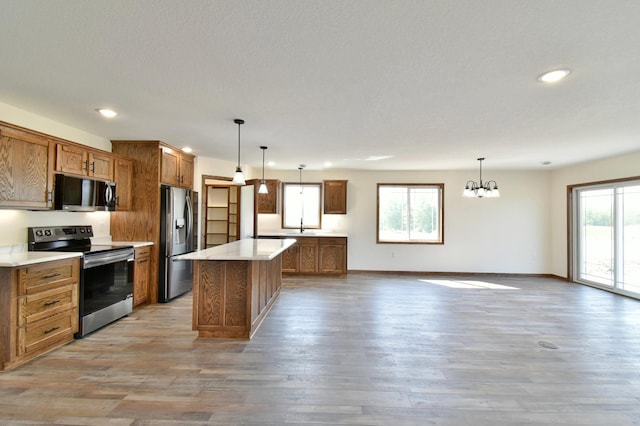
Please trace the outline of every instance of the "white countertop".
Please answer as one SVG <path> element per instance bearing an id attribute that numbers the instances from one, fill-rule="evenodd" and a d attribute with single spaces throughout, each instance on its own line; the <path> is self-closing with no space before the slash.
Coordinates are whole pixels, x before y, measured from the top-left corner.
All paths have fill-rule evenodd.
<path id="1" fill-rule="evenodd" d="M 10 246 L 4 246 L 0 247 L 0 267 L 19 267 L 39 263 L 83 256 L 81 252 L 32 251 L 28 251 L 26 244 L 17 244 Z M 153 245 L 153 242 L 135 242 L 113 241 L 109 238 L 100 238 L 91 241 L 94 244 L 110 244 L 116 246 L 133 246 L 133 248 Z"/>
<path id="2" fill-rule="evenodd" d="M 298 231 L 285 231 L 263 232 L 259 234 L 258 238 L 263 237 L 286 237 L 290 238 L 309 237 L 348 237 L 348 235 L 343 233 L 339 233 L 331 231 L 327 231 L 317 230 L 309 229 L 311 230 L 305 230 L 302 234 Z"/>
<path id="3" fill-rule="evenodd" d="M 244 239 L 198 251 L 174 257 L 177 260 L 270 260 L 274 258 L 296 242 L 292 237 L 291 239 Z"/>
<path id="4" fill-rule="evenodd" d="M 144 242 L 124 241 L 111 241 L 110 245 L 119 246 L 132 246 L 135 248 L 146 246 L 150 246 L 154 244 L 151 242 Z"/>
<path id="5" fill-rule="evenodd" d="M 0 267 L 19 267 L 44 262 L 59 260 L 77 257 L 81 257 L 83 253 L 75 252 L 52 252 L 42 251 L 38 252 L 28 251 L 21 251 L 23 252 L 5 253 L 0 254 Z"/>

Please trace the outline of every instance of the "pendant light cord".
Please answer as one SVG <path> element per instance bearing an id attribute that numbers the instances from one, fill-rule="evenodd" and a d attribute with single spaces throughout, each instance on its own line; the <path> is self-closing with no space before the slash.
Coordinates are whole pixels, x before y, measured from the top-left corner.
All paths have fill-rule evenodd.
<path id="1" fill-rule="evenodd" d="M 237 166 L 239 169 L 240 165 L 240 150 L 241 146 L 240 144 L 241 140 L 240 135 L 240 128 L 242 123 L 239 123 L 238 121 L 238 157 Z"/>

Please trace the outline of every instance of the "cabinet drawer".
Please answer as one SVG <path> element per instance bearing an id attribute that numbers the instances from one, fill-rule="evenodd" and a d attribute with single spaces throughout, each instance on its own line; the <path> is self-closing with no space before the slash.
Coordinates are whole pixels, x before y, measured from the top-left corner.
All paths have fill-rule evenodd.
<path id="1" fill-rule="evenodd" d="M 75 309 L 78 303 L 77 285 L 73 284 L 57 288 L 28 295 L 19 299 L 18 316 L 19 326 L 23 326 L 68 310 Z"/>
<path id="2" fill-rule="evenodd" d="M 296 240 L 299 245 L 317 245 L 318 243 L 318 238 L 314 237 L 298 237 Z"/>
<path id="3" fill-rule="evenodd" d="M 24 295 L 47 290 L 79 282 L 79 258 L 75 259 L 69 259 L 58 261 L 41 263 L 20 269 L 20 285 L 19 294 Z"/>
<path id="4" fill-rule="evenodd" d="M 322 245 L 346 245 L 346 238 L 338 237 L 334 238 L 326 237 L 324 238 L 320 238 L 319 240 L 319 244 Z"/>
<path id="5" fill-rule="evenodd" d="M 151 246 L 142 246 L 144 247 L 139 247 L 135 249 L 135 259 L 143 258 L 145 257 L 149 257 L 151 252 Z"/>
<path id="6" fill-rule="evenodd" d="M 74 334 L 78 328 L 78 317 L 76 311 L 67 311 L 45 319 L 43 320 L 34 322 L 18 329 L 18 354 L 19 356 L 46 349 L 47 347 L 57 345 L 59 342 L 72 339 Z"/>

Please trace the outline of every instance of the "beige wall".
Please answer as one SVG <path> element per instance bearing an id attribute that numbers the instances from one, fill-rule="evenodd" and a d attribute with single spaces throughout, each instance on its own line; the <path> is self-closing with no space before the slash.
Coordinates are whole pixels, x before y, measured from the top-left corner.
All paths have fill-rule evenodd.
<path id="1" fill-rule="evenodd" d="M 324 179 L 348 179 L 348 215 L 324 215 L 323 228 L 349 234 L 348 267 L 353 270 L 524 273 L 543 274 L 548 272 L 550 267 L 549 244 L 549 199 L 550 173 L 546 171 L 534 172 L 486 172 L 486 176 L 497 181 L 503 196 L 498 199 L 471 199 L 462 197 L 462 191 L 467 180 L 477 177 L 477 171 L 370 171 L 336 170 L 316 171 L 308 170 L 303 173 L 303 182 L 320 182 Z M 377 244 L 375 240 L 376 233 L 377 183 L 445 183 L 444 245 Z M 259 232 L 278 230 L 280 226 L 280 215 L 259 215 Z M 269 171 L 269 177 L 292 182 L 298 182 L 297 171 Z"/>

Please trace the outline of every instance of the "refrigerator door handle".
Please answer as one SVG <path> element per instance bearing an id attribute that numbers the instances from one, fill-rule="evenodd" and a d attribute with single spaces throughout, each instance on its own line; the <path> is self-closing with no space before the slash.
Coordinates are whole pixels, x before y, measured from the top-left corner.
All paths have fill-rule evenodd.
<path id="1" fill-rule="evenodd" d="M 173 200 L 171 188 L 165 188 L 166 194 L 166 213 L 165 211 L 166 218 L 165 222 L 166 230 L 165 228 L 166 235 L 165 256 L 170 256 L 171 252 L 171 248 L 173 245 L 174 238 L 173 221 L 174 220 L 173 213 Z"/>
<path id="2" fill-rule="evenodd" d="M 189 194 L 186 195 L 187 223 L 187 230 L 186 235 L 187 251 L 189 252 L 194 250 L 194 247 L 192 246 L 193 226 L 193 212 L 191 202 L 191 198 Z"/>

